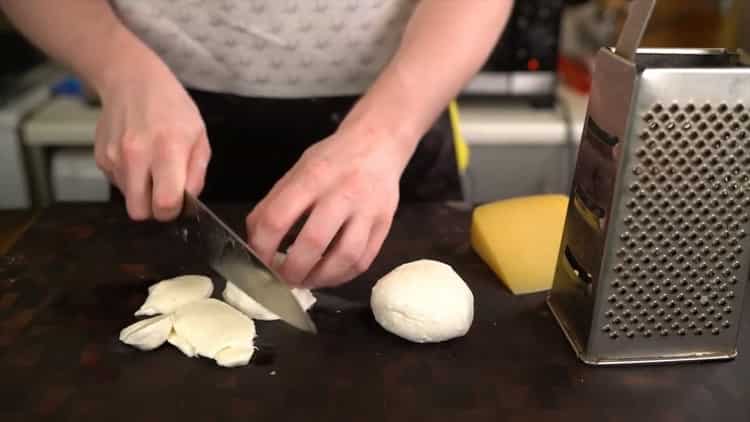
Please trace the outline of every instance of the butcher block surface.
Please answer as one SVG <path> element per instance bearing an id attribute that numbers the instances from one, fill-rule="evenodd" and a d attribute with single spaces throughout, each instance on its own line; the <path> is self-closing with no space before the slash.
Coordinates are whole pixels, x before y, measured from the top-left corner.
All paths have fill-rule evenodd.
<path id="1" fill-rule="evenodd" d="M 148 286 L 162 279 L 188 273 L 206 274 L 214 278 L 216 296 L 225 284 L 176 234 L 170 224 L 131 222 L 121 207 L 102 205 L 58 206 L 46 210 L 0 263 L 0 421 L 60 420 L 81 421 L 298 421 L 616 421 L 685 421 L 750 420 L 750 355 L 748 311 L 745 315 L 738 358 L 732 361 L 637 367 L 590 367 L 578 361 L 544 303 L 544 293 L 518 297 L 510 294 L 469 246 L 470 212 L 439 204 L 403 205 L 378 259 L 367 273 L 345 286 L 323 291 L 311 314 L 319 329 L 318 336 L 302 333 L 279 322 L 257 322 L 259 350 L 248 367 L 220 368 L 211 359 L 190 359 L 168 344 L 152 352 L 141 352 L 118 341 L 119 331 L 136 320 L 133 314 L 145 299 Z M 369 306 L 370 289 L 377 279 L 401 263 L 424 258 L 448 262 L 468 283 L 475 297 L 475 320 L 467 336 L 440 344 L 412 344 L 385 331 L 373 319 Z M 215 209 L 241 234 L 248 206 L 218 204 Z"/>

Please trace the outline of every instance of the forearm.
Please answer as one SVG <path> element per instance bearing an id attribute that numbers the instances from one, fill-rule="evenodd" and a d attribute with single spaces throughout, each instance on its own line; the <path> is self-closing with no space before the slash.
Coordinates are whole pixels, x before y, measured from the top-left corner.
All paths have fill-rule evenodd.
<path id="1" fill-rule="evenodd" d="M 155 54 L 123 25 L 116 16 L 107 0 L 70 0 L 63 3 L 46 0 L 0 0 L 0 7 L 19 30 L 36 45 L 51 57 L 69 67 L 100 93 L 115 78 L 126 76 L 130 72 L 143 72 L 164 66 Z"/>
<path id="2" fill-rule="evenodd" d="M 513 0 L 422 0 L 417 7 L 406 29 L 399 49 L 372 86 L 350 113 L 342 126 L 356 127 L 366 132 L 387 133 L 389 138 L 403 143 L 409 154 L 416 143 L 450 102 L 479 70 L 486 60 L 505 26 L 513 4 Z"/>

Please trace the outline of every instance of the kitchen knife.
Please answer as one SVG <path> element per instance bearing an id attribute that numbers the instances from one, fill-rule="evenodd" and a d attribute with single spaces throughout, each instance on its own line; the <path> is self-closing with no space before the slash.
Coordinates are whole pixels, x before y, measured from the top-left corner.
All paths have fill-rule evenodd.
<path id="1" fill-rule="evenodd" d="M 312 333 L 317 333 L 316 326 L 277 273 L 263 262 L 242 239 L 223 222 L 204 204 L 194 196 L 186 192 L 183 209 L 177 221 L 183 240 L 199 248 L 200 253 L 206 257 L 210 266 L 228 281 L 232 282 L 241 290 L 261 305 L 278 316 L 284 321 L 297 328 Z"/>

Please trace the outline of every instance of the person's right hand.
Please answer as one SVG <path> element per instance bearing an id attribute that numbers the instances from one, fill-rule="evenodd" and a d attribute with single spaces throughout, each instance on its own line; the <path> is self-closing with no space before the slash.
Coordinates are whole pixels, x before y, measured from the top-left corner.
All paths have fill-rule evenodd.
<path id="1" fill-rule="evenodd" d="M 147 69 L 136 69 L 114 76 L 99 93 L 103 107 L 96 129 L 95 142 L 95 155 L 97 163 L 124 195 L 129 216 L 135 220 L 144 220 L 152 217 L 163 222 L 175 218 L 181 210 L 185 190 L 197 196 L 202 189 L 211 152 L 204 124 L 198 109 L 177 79 L 164 64 Z"/>

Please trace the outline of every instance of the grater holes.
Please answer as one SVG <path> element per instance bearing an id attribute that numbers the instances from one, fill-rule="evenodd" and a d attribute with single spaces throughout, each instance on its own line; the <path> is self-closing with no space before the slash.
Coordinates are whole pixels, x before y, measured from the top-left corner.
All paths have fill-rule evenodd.
<path id="1" fill-rule="evenodd" d="M 749 221 L 750 195 L 743 190 L 750 181 L 750 176 L 740 185 L 740 178 L 750 162 L 750 137 L 738 139 L 738 132 L 750 132 L 727 114 L 735 105 L 726 106 L 724 113 L 706 103 L 709 108 L 705 113 L 695 113 L 700 106 L 688 104 L 675 110 L 670 102 L 642 115 L 648 129 L 641 133 L 643 142 L 634 152 L 639 161 L 630 169 L 635 175 L 636 182 L 622 203 L 630 208 L 630 214 L 625 222 L 629 236 L 622 244 L 617 256 L 620 263 L 627 266 L 617 275 L 621 286 L 628 289 L 619 293 L 617 303 L 625 306 L 617 312 L 630 310 L 641 314 L 639 324 L 626 323 L 639 337 L 650 329 L 654 335 L 664 330 L 693 334 L 695 329 L 707 331 L 720 328 L 726 314 L 722 312 L 731 302 L 731 274 L 725 274 L 742 254 L 734 248 L 741 246 L 736 231 Z M 657 315 L 659 307 L 669 310 L 670 322 L 656 329 L 652 326 L 665 318 L 650 319 L 640 313 L 648 311 L 650 316 Z M 686 327 L 702 313 L 707 316 L 700 326 Z M 709 319 L 715 324 L 707 330 L 703 324 Z M 625 336 L 628 330 L 618 330 L 619 336 Z M 671 112 L 668 121 L 661 117 Z M 659 131 L 665 135 L 657 141 Z M 699 303 L 707 298 L 709 303 Z M 694 113 L 698 119 L 692 122 Z M 630 272 L 630 278 L 622 277 Z"/>

